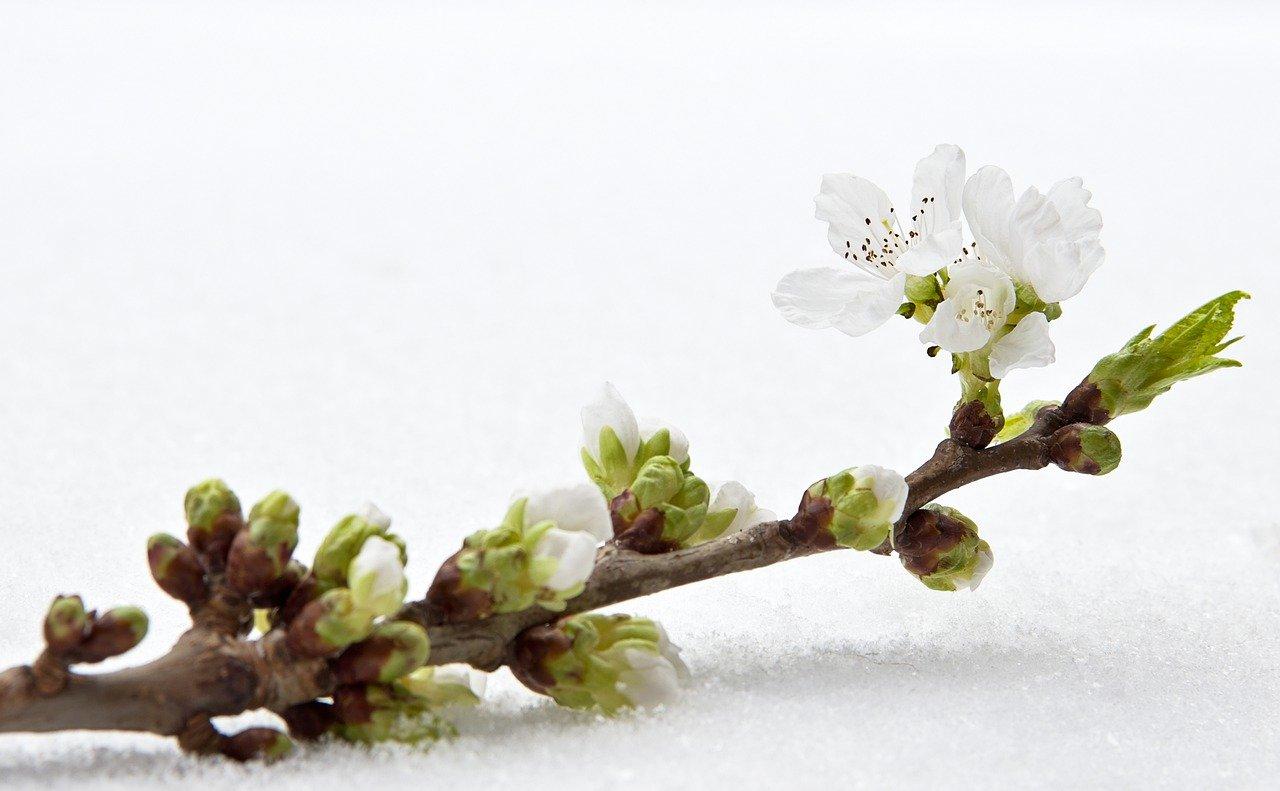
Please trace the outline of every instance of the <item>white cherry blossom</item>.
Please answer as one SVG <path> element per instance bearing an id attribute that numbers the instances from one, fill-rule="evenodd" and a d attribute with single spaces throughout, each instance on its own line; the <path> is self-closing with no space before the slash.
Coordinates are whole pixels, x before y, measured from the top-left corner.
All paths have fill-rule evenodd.
<path id="1" fill-rule="evenodd" d="M 961 199 L 965 166 L 964 152 L 954 145 L 940 145 L 916 166 L 909 217 L 902 219 L 882 189 L 866 179 L 849 174 L 831 174 L 823 177 L 819 194 L 815 199 L 818 219 L 828 221 L 828 239 L 834 251 L 853 267 L 838 269 L 829 267 L 797 270 L 782 278 L 773 295 L 774 304 L 787 320 L 804 327 L 818 329 L 832 327 L 855 337 L 878 327 L 891 317 L 903 301 L 907 275 L 930 276 L 962 254 Z"/>
<path id="2" fill-rule="evenodd" d="M 1014 281 L 1031 287 L 1038 298 L 1047 303 L 1060 302 L 1078 294 L 1094 271 L 1104 262 L 1104 251 L 1099 239 L 1102 224 L 1101 213 L 1088 205 L 1091 195 L 1079 177 L 1059 181 L 1044 195 L 1031 186 L 1015 202 L 1011 178 L 1005 171 L 995 166 L 987 166 L 974 173 L 965 186 L 963 198 L 964 212 L 975 239 L 978 257 L 1008 274 Z"/>

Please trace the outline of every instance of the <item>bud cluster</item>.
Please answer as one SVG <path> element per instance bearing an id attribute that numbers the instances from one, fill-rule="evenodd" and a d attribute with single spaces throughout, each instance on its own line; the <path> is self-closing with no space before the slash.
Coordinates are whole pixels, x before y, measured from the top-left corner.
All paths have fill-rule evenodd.
<path id="1" fill-rule="evenodd" d="M 95 611 L 86 611 L 80 596 L 58 596 L 51 603 L 43 625 L 44 638 L 49 652 L 64 664 L 83 663 L 96 663 L 127 652 L 140 643 L 148 631 L 148 618 L 140 608 L 129 606 L 117 607 L 100 614 Z"/>
<path id="2" fill-rule="evenodd" d="M 314 723 L 326 723 L 331 732 L 345 740 L 364 743 L 391 741 L 410 743 L 433 740 L 452 733 L 450 724 L 438 716 L 437 712 L 448 707 L 477 705 L 484 695 L 486 676 L 461 665 L 446 665 L 438 667 L 423 667 L 395 680 L 371 683 L 342 683 L 335 692 L 332 707 L 321 711 L 298 712 L 292 715 L 300 726 L 315 729 Z"/>
<path id="3" fill-rule="evenodd" d="M 515 496 L 498 528 L 476 532 L 465 540 L 463 548 L 442 566 L 426 597 L 448 620 L 473 619 L 495 613 L 520 611 L 536 604 L 551 611 L 562 611 L 567 600 L 579 594 L 594 567 L 597 545 L 609 535 L 610 518 L 600 493 L 591 485 Z"/>
<path id="4" fill-rule="evenodd" d="M 646 553 L 660 553 L 709 541 L 765 519 L 755 518 L 754 498 L 738 484 L 734 484 L 745 496 L 734 490 L 726 502 L 714 502 L 709 486 L 690 470 L 689 445 L 684 433 L 662 421 L 638 421 L 630 407 L 612 385 L 606 384 L 599 398 L 581 411 L 585 440 L 580 454 L 589 477 L 609 501 L 614 540 L 619 547 Z"/>
<path id="5" fill-rule="evenodd" d="M 370 505 L 362 513 L 345 516 L 331 530 L 318 549 L 312 573 L 300 581 L 277 615 L 288 627 L 287 643 L 297 656 L 331 656 L 352 645 L 355 652 L 348 660 L 349 666 L 364 668 L 376 665 L 388 672 L 403 667 L 405 673 L 424 663 L 428 650 L 425 631 L 413 624 L 377 621 L 394 615 L 401 609 L 408 585 L 403 569 L 407 559 L 404 541 L 389 532 L 390 519 Z M 370 637 L 369 645 L 354 646 Z"/>
<path id="6" fill-rule="evenodd" d="M 976 524 L 957 510 L 932 502 L 911 514 L 894 536 L 894 547 L 903 566 L 929 588 L 942 591 L 953 591 L 963 588 L 976 589 L 993 564 L 993 555 L 987 542 L 979 537 Z"/>
<path id="7" fill-rule="evenodd" d="M 798 513 L 792 521 L 793 531 L 804 541 L 825 544 L 832 541 L 838 545 L 859 550 L 869 550 L 880 546 L 890 535 L 894 523 L 900 519 L 906 503 L 908 488 L 904 478 L 895 471 L 875 465 L 865 465 L 848 469 L 813 484 L 805 491 Z"/>
<path id="8" fill-rule="evenodd" d="M 560 705 L 580 709 L 598 708 L 608 713 L 635 706 L 653 706 L 673 701 L 679 695 L 681 683 L 687 676 L 688 671 L 662 627 L 652 620 L 624 615 L 607 615 L 590 613 L 565 618 L 555 624 L 534 627 L 521 634 L 516 643 L 511 668 L 518 679 L 533 691 L 550 696 Z"/>

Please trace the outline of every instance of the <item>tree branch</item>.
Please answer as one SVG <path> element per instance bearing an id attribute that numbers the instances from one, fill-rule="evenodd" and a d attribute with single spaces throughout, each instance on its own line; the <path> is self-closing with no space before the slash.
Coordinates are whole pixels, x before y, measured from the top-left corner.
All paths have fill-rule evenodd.
<path id="1" fill-rule="evenodd" d="M 68 673 L 66 687 L 53 694 L 41 692 L 34 669 L 26 665 L 0 673 L 0 732 L 45 732 L 74 729 L 140 731 L 177 737 L 202 718 L 264 708 L 280 713 L 293 706 L 333 693 L 335 684 L 325 659 L 298 659 L 286 648 L 283 630 L 274 630 L 259 641 L 238 638 L 234 622 L 243 621 L 243 609 L 239 617 L 197 618 L 195 627 L 183 635 L 168 654 L 146 665 L 105 674 Z M 837 548 L 831 540 L 819 540 L 796 519 L 764 523 L 710 543 L 662 554 L 641 554 L 606 544 L 582 593 L 568 601 L 564 614 L 536 607 L 468 622 L 448 623 L 424 601 L 407 604 L 399 617 L 427 626 L 431 642 L 430 664 L 466 663 L 483 670 L 495 670 L 509 661 L 512 643 L 523 630 L 572 614 L 588 611 L 687 584 Z M 1049 464 L 1049 439 L 1062 425 L 1099 418 L 1071 405 L 1090 401 L 1079 394 L 1084 384 L 1069 396 L 1066 407 L 1046 408 L 1020 437 L 980 451 L 948 438 L 938 445 L 931 458 L 906 478 L 910 491 L 899 530 L 911 513 L 949 491 L 990 476 L 1020 469 L 1041 469 Z M 891 554 L 889 540 L 872 552 Z"/>

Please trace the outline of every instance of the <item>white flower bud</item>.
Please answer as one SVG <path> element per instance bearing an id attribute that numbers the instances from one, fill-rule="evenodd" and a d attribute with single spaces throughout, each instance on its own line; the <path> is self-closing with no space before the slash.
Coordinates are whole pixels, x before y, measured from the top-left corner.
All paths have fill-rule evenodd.
<path id="1" fill-rule="evenodd" d="M 400 558 L 399 548 L 391 542 L 377 536 L 371 536 L 364 543 L 360 551 L 351 562 L 348 571 L 348 584 L 357 607 L 381 616 L 390 616 L 399 611 L 407 591 L 408 584 Z"/>
<path id="2" fill-rule="evenodd" d="M 894 470 L 875 465 L 864 465 L 853 469 L 852 473 L 859 488 L 870 488 L 878 503 L 874 514 L 890 524 L 897 522 L 901 518 L 905 505 L 908 492 L 908 487 L 903 476 Z"/>
<path id="3" fill-rule="evenodd" d="M 585 532 L 564 530 L 559 528 L 551 528 L 538 540 L 533 553 L 535 559 L 553 558 L 557 564 L 555 570 L 545 583 L 546 587 L 559 591 L 566 590 L 586 581 L 594 567 L 597 542 L 593 536 Z"/>
<path id="4" fill-rule="evenodd" d="M 679 672 L 666 656 L 635 648 L 629 648 L 624 651 L 624 657 L 628 667 L 620 672 L 616 689 L 636 706 L 648 707 L 671 703 L 678 699 L 681 691 Z"/>
<path id="5" fill-rule="evenodd" d="M 737 511 L 730 524 L 720 535 L 728 535 L 761 523 L 777 520 L 776 514 L 770 510 L 758 508 L 756 504 L 755 495 L 738 482 L 730 481 L 718 486 L 707 509 L 709 514 L 732 509 Z"/>
<path id="6" fill-rule="evenodd" d="M 621 444 L 628 462 L 634 461 L 641 442 L 640 434 L 634 412 L 611 383 L 606 382 L 596 400 L 584 407 L 580 413 L 584 432 L 583 447 L 588 455 L 603 467 L 607 460 L 603 459 L 600 444 L 600 436 L 603 429 L 610 428 Z"/>
<path id="7" fill-rule="evenodd" d="M 546 490 L 530 493 L 518 493 L 512 497 L 512 503 L 525 498 L 524 522 L 526 527 L 531 527 L 543 521 L 552 521 L 561 530 L 587 533 L 600 542 L 612 537 L 612 524 L 607 504 L 598 488 L 589 484 Z"/>
<path id="8" fill-rule="evenodd" d="M 376 527 L 386 529 L 390 527 L 392 521 L 390 516 L 381 511 L 376 505 L 371 502 L 365 502 L 355 514 L 368 523 Z"/>

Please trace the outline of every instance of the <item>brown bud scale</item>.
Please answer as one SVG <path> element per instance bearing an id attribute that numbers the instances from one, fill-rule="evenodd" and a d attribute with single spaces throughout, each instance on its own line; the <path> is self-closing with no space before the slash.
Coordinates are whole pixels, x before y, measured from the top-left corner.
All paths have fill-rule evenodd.
<path id="1" fill-rule="evenodd" d="M 540 694 L 547 694 L 548 690 L 556 684 L 555 676 L 546 668 L 546 662 L 565 653 L 571 649 L 572 641 L 562 630 L 553 625 L 539 625 L 526 630 L 517 637 L 512 648 L 512 656 L 509 666 L 516 678 L 528 688 Z"/>
<path id="2" fill-rule="evenodd" d="M 645 554 L 662 554 L 679 548 L 679 543 L 662 539 L 665 522 L 665 515 L 656 508 L 649 508 L 639 512 L 632 520 L 627 520 L 617 508 L 610 507 L 614 533 L 613 543 L 618 547 Z M 627 496 L 629 492 L 618 497 Z"/>
<path id="3" fill-rule="evenodd" d="M 835 546 L 835 539 L 829 528 L 834 515 L 834 507 L 830 499 L 824 496 L 812 496 L 807 489 L 802 497 L 796 515 L 788 522 L 787 529 L 798 543 L 819 548 L 829 548 Z"/>
<path id="4" fill-rule="evenodd" d="M 1096 384 L 1085 380 L 1072 390 L 1062 404 L 1061 409 L 1068 422 L 1079 422 L 1097 425 L 1105 425 L 1111 418 L 1103 404 L 1102 392 Z"/>
<path id="5" fill-rule="evenodd" d="M 487 591 L 466 585 L 457 563 L 458 553 L 456 553 L 442 564 L 426 594 L 426 600 L 432 612 L 436 614 L 437 623 L 453 623 L 480 619 L 492 613 L 493 601 L 492 597 Z"/>
<path id="6" fill-rule="evenodd" d="M 965 523 L 931 509 L 921 509 L 911 514 L 896 532 L 894 538 L 894 547 L 906 569 L 917 576 L 925 576 L 935 572 L 943 555 L 959 544 L 966 536 L 968 529 Z"/>
<path id="7" fill-rule="evenodd" d="M 1000 430 L 1002 421 L 998 422 L 980 401 L 975 400 L 966 402 L 957 408 L 952 415 L 949 428 L 951 439 L 963 445 L 976 449 L 982 449 L 988 446 Z"/>

